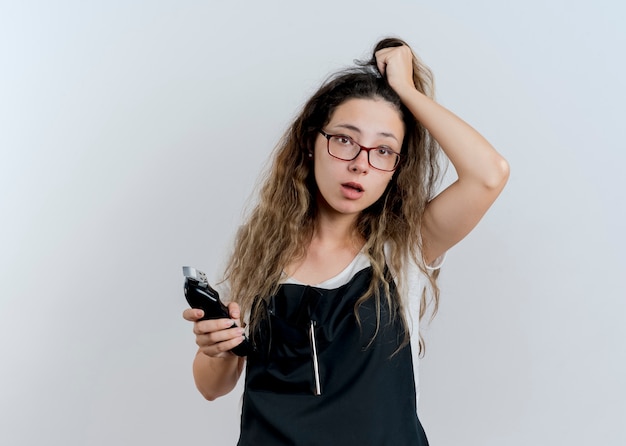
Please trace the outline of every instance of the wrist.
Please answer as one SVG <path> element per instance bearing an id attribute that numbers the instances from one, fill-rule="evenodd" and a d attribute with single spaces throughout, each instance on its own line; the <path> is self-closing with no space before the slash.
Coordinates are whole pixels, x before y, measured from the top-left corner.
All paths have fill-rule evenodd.
<path id="1" fill-rule="evenodd" d="M 407 106 L 417 100 L 418 101 L 426 96 L 418 90 L 414 85 L 404 85 L 397 88 L 394 88 L 394 90 L 398 95 L 403 103 Z"/>

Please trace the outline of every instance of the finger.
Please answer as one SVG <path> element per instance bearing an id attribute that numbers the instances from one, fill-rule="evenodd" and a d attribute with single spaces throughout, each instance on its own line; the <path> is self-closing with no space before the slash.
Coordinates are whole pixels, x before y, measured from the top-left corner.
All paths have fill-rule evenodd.
<path id="1" fill-rule="evenodd" d="M 242 342 L 244 338 L 242 337 L 229 341 L 223 342 L 209 346 L 199 347 L 199 351 L 208 356 L 213 357 L 225 357 L 235 355 L 230 351 Z"/>
<path id="2" fill-rule="evenodd" d="M 202 318 L 204 316 L 204 312 L 202 310 L 189 308 L 189 309 L 184 310 L 183 314 L 183 318 L 189 321 L 195 322 Z"/>
<path id="3" fill-rule="evenodd" d="M 380 73 L 383 77 L 385 75 L 386 67 L 386 63 L 381 61 L 377 61 L 377 66 Z"/>
<path id="4" fill-rule="evenodd" d="M 208 319 L 210 320 L 197 321 L 194 326 L 193 330 L 196 335 L 205 334 L 216 332 L 228 329 L 232 327 L 235 321 L 231 319 Z"/>
<path id="5" fill-rule="evenodd" d="M 378 70 L 384 77 L 386 68 L 387 63 L 386 58 L 386 50 L 388 49 L 382 49 L 384 50 L 380 50 L 375 53 L 376 63 Z"/>
<path id="6" fill-rule="evenodd" d="M 196 342 L 200 351 L 209 356 L 225 356 L 223 355 L 244 341 L 243 329 L 237 328 L 232 329 L 226 330 L 205 335 L 198 336 Z"/>
<path id="7" fill-rule="evenodd" d="M 229 314 L 233 319 L 238 320 L 240 317 L 240 306 L 235 302 L 231 302 L 228 304 L 228 308 Z"/>
<path id="8" fill-rule="evenodd" d="M 388 65 L 392 62 L 394 55 L 398 51 L 397 47 L 389 47 L 380 50 L 375 54 L 377 65 L 381 75 L 385 76 L 387 71 Z"/>
<path id="9" fill-rule="evenodd" d="M 225 330 L 221 330 L 207 333 L 201 333 L 196 336 L 196 343 L 200 346 L 208 346 L 224 342 L 227 342 L 244 336 L 244 330 L 239 327 L 234 327 Z"/>
<path id="10" fill-rule="evenodd" d="M 376 52 L 375 55 L 377 62 L 384 62 L 386 65 L 392 59 L 394 59 L 398 57 L 403 58 L 408 56 L 406 55 L 413 55 L 409 47 L 403 45 L 396 47 L 390 47 L 382 49 Z"/>

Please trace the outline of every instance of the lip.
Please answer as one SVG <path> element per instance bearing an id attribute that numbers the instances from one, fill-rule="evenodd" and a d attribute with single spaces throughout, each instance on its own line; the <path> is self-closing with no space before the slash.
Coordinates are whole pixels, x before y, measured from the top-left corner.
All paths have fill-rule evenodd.
<path id="1" fill-rule="evenodd" d="M 357 200 L 361 198 L 364 194 L 364 190 L 362 186 L 358 183 L 353 182 L 341 183 L 341 190 L 344 197 L 349 200 Z"/>
<path id="2" fill-rule="evenodd" d="M 348 182 L 346 183 L 342 183 L 341 186 L 344 187 L 356 190 L 358 192 L 364 192 L 364 189 L 362 185 L 358 183 L 354 182 Z"/>

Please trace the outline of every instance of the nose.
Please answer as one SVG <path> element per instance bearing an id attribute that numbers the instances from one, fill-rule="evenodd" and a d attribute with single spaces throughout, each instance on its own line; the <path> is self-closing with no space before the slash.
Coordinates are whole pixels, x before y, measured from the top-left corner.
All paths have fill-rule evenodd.
<path id="1" fill-rule="evenodd" d="M 349 166 L 350 170 L 354 172 L 366 172 L 369 168 L 368 151 L 362 150 L 357 156 L 357 157 L 351 161 L 350 160 Z"/>

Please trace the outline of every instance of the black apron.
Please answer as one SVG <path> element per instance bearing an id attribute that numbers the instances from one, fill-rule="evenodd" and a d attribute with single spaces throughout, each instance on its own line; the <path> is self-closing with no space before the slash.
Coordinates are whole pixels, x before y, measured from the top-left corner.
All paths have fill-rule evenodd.
<path id="1" fill-rule="evenodd" d="M 416 396 L 413 366 L 410 344 L 397 351 L 405 335 L 400 320 L 389 322 L 389 310 L 386 303 L 382 303 L 380 328 L 376 334 L 376 309 L 374 299 L 369 299 L 357 310 L 362 323 L 359 327 L 354 312 L 355 302 L 367 289 L 372 277 L 371 266 L 360 271 L 346 285 L 330 290 L 295 284 L 283 284 L 266 305 L 267 315 L 253 336 L 257 351 L 248 356 L 239 446 L 319 445 L 428 445 L 427 439 L 416 414 Z M 391 292 L 396 292 L 393 280 L 390 286 Z"/>

